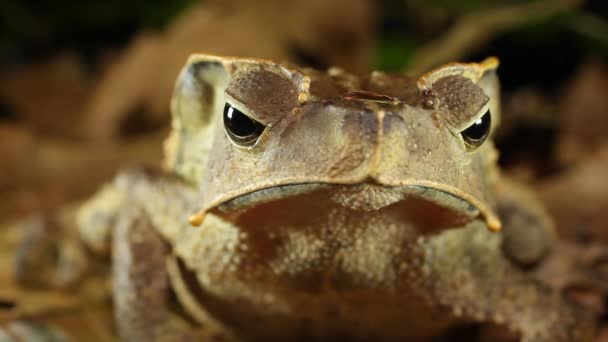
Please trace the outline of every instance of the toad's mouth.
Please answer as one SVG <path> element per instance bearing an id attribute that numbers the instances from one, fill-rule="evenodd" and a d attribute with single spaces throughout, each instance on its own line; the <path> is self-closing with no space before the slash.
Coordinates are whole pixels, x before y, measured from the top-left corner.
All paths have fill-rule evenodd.
<path id="1" fill-rule="evenodd" d="M 407 219 L 428 226 L 434 226 L 438 228 L 461 225 L 476 219 L 482 219 L 490 230 L 495 231 L 500 230 L 500 221 L 491 209 L 471 196 L 457 195 L 449 191 L 426 184 L 416 184 L 396 186 L 388 186 L 366 183 L 348 185 L 340 184 L 314 183 L 282 185 L 259 190 L 239 196 L 219 204 L 213 211 L 223 216 L 249 216 L 252 212 L 261 211 L 269 214 L 294 215 L 305 212 L 312 216 L 318 210 L 325 210 L 329 207 L 340 207 L 344 209 L 358 212 L 387 211 L 400 211 Z"/>

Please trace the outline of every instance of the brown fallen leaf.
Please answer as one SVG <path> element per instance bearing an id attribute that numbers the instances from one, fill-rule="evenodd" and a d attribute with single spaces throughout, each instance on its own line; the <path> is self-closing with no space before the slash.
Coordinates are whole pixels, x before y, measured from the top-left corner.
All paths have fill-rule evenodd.
<path id="1" fill-rule="evenodd" d="M 21 120 L 26 122 L 30 127 L 40 132 L 65 137 L 75 137 L 78 133 L 78 127 L 77 123 L 80 119 L 81 111 L 92 84 L 90 75 L 86 72 L 83 64 L 77 56 L 67 53 L 61 53 L 48 60 L 37 64 L 25 65 L 0 73 L 0 99 L 13 109 L 19 116 Z"/>
<path id="2" fill-rule="evenodd" d="M 8 134 L 0 134 L 0 143 L 0 160 L 2 164 L 0 171 L 0 195 L 3 199 L 0 203 L 0 223 L 36 211 L 45 211 L 52 210 L 90 194 L 102 183 L 111 180 L 120 167 L 136 164 L 160 165 L 162 157 L 162 142 L 167 133 L 162 131 L 126 139 L 119 145 L 102 145 L 90 143 L 75 142 L 49 137 L 38 137 L 17 126 L 0 126 L 0 131 Z"/>
<path id="3" fill-rule="evenodd" d="M 572 240 L 587 240 L 608 243 L 608 144 L 599 149 L 594 154 L 588 155 L 578 164 L 566 171 L 543 181 L 536 186 L 541 198 L 554 218 L 560 233 Z"/>
<path id="4" fill-rule="evenodd" d="M 565 90 L 558 105 L 560 110 L 559 119 L 559 138 L 557 152 L 558 159 L 565 164 L 571 163 L 586 158 L 589 154 L 593 154 L 602 145 L 608 143 L 608 95 L 608 66 L 598 58 L 591 58 L 583 63 Z"/>
<path id="5" fill-rule="evenodd" d="M 45 328 L 55 330 L 73 340 L 102 341 L 110 341 L 115 340 L 113 333 L 113 322 L 109 288 L 106 274 L 99 272 L 92 275 L 76 288 L 69 291 L 45 290 L 25 290 L 16 283 L 13 277 L 13 258 L 16 246 L 21 239 L 21 232 L 12 227 L 0 226 L 0 331 L 14 328 L 19 321 L 24 329 L 30 326 L 29 321 L 35 325 L 31 328 L 34 334 L 38 324 Z"/>
<path id="6" fill-rule="evenodd" d="M 608 342 L 608 327 L 602 327 L 599 332 L 595 340 L 595 342 Z"/>
<path id="7" fill-rule="evenodd" d="M 32 151 L 35 144 L 33 134 L 22 125 L 13 124 L 0 125 L 0 165 L 3 165 L 0 169 L 0 193 L 7 190 L 13 186 L 15 179 L 26 174 L 28 169 L 27 165 L 28 159 L 27 151 Z"/>

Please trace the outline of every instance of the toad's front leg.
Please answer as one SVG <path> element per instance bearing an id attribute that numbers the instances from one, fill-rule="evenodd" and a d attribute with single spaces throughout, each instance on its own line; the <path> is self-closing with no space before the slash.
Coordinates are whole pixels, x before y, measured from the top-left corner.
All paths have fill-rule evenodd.
<path id="1" fill-rule="evenodd" d="M 135 206 L 124 209 L 116 225 L 113 237 L 113 281 L 115 313 L 119 335 L 124 341 L 178 341 L 201 340 L 208 341 L 216 337 L 211 333 L 200 328 L 195 328 L 179 318 L 170 311 L 170 288 L 166 265 L 167 259 L 170 254 L 170 247 L 153 228 L 144 211 Z"/>
<path id="2" fill-rule="evenodd" d="M 162 235 L 176 227 L 187 226 L 188 215 L 192 210 L 190 205 L 196 205 L 197 191 L 173 175 L 149 169 L 138 168 L 121 172 L 113 181 L 105 185 L 98 193 L 81 205 L 65 210 L 70 215 L 62 215 L 54 225 L 51 220 L 38 221 L 38 225 L 30 224 L 30 231 L 20 248 L 18 260 L 19 271 L 23 280 L 29 280 L 46 273 L 40 271 L 46 266 L 50 266 L 47 279 L 60 279 L 58 270 L 74 268 L 60 266 L 73 264 L 65 261 L 58 265 L 42 265 L 29 255 L 41 255 L 38 249 L 66 251 L 62 246 L 78 246 L 79 250 L 86 246 L 97 254 L 112 254 L 113 261 L 114 298 L 117 322 L 120 334 L 126 340 L 210 340 L 212 334 L 189 325 L 171 312 L 170 307 L 175 307 L 167 274 L 167 261 L 173 253 L 171 245 Z M 70 279 L 76 280 L 85 267 L 80 267 L 71 273 Z M 89 253 L 79 253 L 78 258 L 88 258 Z"/>
<path id="3" fill-rule="evenodd" d="M 501 236 L 486 231 L 479 226 L 473 225 L 462 229 L 468 229 L 470 234 L 462 234 L 456 229 L 430 240 L 428 253 L 433 258 L 435 267 L 431 278 L 432 298 L 442 305 L 450 308 L 455 316 L 483 323 L 492 323 L 504 327 L 520 336 L 522 341 L 558 341 L 562 342 L 577 341 L 591 341 L 594 331 L 594 320 L 590 313 L 567 301 L 562 294 L 535 278 L 533 274 L 523 271 L 504 257 L 499 247 L 501 242 Z"/>
<path id="4" fill-rule="evenodd" d="M 156 170 L 138 167 L 120 172 L 113 181 L 107 183 L 93 196 L 82 203 L 63 208 L 55 212 L 35 216 L 20 223 L 19 230 L 23 232 L 24 237 L 17 249 L 15 260 L 15 277 L 25 286 L 39 285 L 46 287 L 63 288 L 75 285 L 88 268 L 93 255 L 106 256 L 110 254 L 113 231 L 124 210 L 135 205 L 145 210 L 148 217 L 163 218 L 165 223 L 175 216 L 181 215 L 186 222 L 189 211 L 188 204 L 196 196 L 196 192 L 182 182 L 178 177 Z"/>
<path id="5" fill-rule="evenodd" d="M 115 315 L 119 334 L 124 341 L 176 341 L 229 339 L 227 333 L 211 327 L 211 325 L 197 326 L 188 323 L 172 310 L 176 305 L 172 292 L 169 269 L 174 258 L 173 240 L 166 237 L 177 233 L 173 228 L 186 226 L 190 206 L 196 205 L 197 191 L 182 181 L 179 177 L 154 170 L 134 169 L 121 174 L 94 198 L 82 207 L 79 212 L 81 236 L 90 245 L 100 250 L 104 249 L 104 241 L 109 241 L 111 237 Z M 183 289 L 176 292 L 178 300 L 184 298 Z"/>

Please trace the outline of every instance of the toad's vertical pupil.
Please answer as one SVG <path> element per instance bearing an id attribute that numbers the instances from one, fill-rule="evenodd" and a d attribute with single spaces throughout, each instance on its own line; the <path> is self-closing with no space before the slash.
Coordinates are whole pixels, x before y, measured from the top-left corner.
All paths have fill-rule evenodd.
<path id="1" fill-rule="evenodd" d="M 237 109 L 226 103 L 224 110 L 224 125 L 230 137 L 237 143 L 243 145 L 253 145 L 264 129 L 264 125 L 252 119 Z"/>

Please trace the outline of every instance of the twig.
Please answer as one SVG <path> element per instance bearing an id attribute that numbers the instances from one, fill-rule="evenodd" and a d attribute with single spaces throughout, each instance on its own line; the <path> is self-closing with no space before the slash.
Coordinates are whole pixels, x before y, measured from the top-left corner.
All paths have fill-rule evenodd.
<path id="1" fill-rule="evenodd" d="M 460 18 L 446 34 L 436 40 L 430 42 L 416 52 L 411 61 L 406 67 L 405 71 L 409 73 L 419 73 L 441 64 L 462 59 L 472 50 L 488 41 L 498 33 L 506 31 L 548 18 L 576 8 L 582 4 L 584 0 L 541 0 L 531 3 L 490 9 L 468 14 Z"/>

